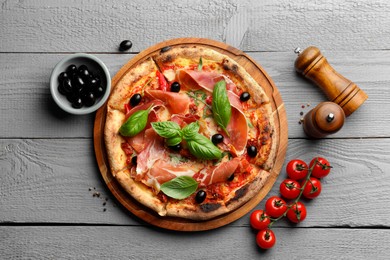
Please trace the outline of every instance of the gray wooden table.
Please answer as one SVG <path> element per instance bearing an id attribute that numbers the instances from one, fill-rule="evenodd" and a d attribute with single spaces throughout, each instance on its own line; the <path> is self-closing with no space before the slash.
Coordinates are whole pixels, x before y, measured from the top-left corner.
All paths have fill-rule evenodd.
<path id="1" fill-rule="evenodd" d="M 159 3 L 153 0 L 114 1 L 21 1 L 1 0 L 0 8 L 0 259 L 60 259 L 64 258 L 107 259 L 251 259 L 265 258 L 276 259 L 292 258 L 297 259 L 319 258 L 328 259 L 390 259 L 390 73 L 390 2 L 386 0 L 370 1 L 309 1 L 225 1 L 221 0 L 201 1 L 166 1 Z M 224 227 L 205 232 L 185 233 L 162 230 L 144 223 L 120 206 L 102 181 L 95 159 L 92 139 L 94 115 L 74 116 L 62 112 L 52 101 L 49 91 L 49 79 L 52 68 L 67 54 L 77 52 L 93 53 L 106 63 L 112 76 L 138 52 L 159 42 L 177 37 L 203 37 L 225 42 L 246 52 L 265 68 L 279 89 L 285 104 L 289 126 L 289 141 L 286 159 L 300 158 L 307 161 L 318 154 L 328 158 L 334 167 L 332 174 L 323 180 L 323 192 L 319 198 L 307 204 L 308 218 L 297 226 L 281 220 L 273 228 L 277 237 L 277 244 L 272 250 L 262 251 L 255 245 L 255 232 L 250 229 L 248 215 Z M 319 47 L 335 69 L 359 85 L 370 96 L 365 104 L 347 120 L 342 130 L 328 138 L 316 141 L 308 140 L 298 122 L 301 115 L 326 98 L 318 88 L 294 72 L 295 47 L 304 48 L 311 45 Z M 118 44 L 125 39 L 133 40 L 133 48 L 127 53 L 118 52 Z M 286 175 L 283 169 L 269 196 L 278 194 L 278 185 Z M 263 201 L 256 208 L 264 208 Z M 308 108 L 301 108 L 308 103 L 312 105 Z"/>

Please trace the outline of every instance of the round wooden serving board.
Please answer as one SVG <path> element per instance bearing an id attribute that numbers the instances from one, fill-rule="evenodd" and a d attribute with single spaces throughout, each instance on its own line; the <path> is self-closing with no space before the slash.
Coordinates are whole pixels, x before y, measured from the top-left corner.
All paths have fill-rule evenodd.
<path id="1" fill-rule="evenodd" d="M 153 211 L 137 202 L 121 188 L 119 184 L 111 174 L 109 168 L 103 136 L 106 114 L 106 104 L 97 111 L 94 126 L 94 147 L 97 160 L 100 171 L 105 182 L 112 193 L 124 207 L 136 216 L 148 223 L 165 229 L 181 231 L 198 231 L 214 229 L 230 223 L 238 219 L 253 209 L 265 197 L 272 187 L 278 176 L 284 162 L 288 139 L 288 131 L 286 114 L 283 102 L 279 92 L 272 80 L 267 74 L 264 69 L 242 51 L 223 43 L 207 39 L 197 38 L 180 38 L 159 43 L 141 52 L 122 67 L 112 80 L 112 85 L 114 89 L 118 82 L 130 69 L 141 61 L 160 51 L 163 47 L 179 45 L 197 45 L 211 48 L 231 57 L 248 71 L 248 72 L 265 90 L 272 103 L 273 113 L 275 121 L 275 132 L 278 136 L 277 153 L 275 164 L 265 185 L 258 194 L 241 207 L 230 213 L 205 221 L 195 221 L 177 218 L 167 217 L 161 217 Z"/>

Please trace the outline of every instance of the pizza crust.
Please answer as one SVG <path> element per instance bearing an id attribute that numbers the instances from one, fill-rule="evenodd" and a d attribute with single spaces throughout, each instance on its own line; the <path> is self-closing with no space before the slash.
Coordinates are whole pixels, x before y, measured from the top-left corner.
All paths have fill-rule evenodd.
<path id="1" fill-rule="evenodd" d="M 176 47 L 147 59 L 134 66 L 122 77 L 114 88 L 108 101 L 106 121 L 104 136 L 111 173 L 128 194 L 143 205 L 155 211 L 161 216 L 177 217 L 199 221 L 208 220 L 233 211 L 243 205 L 257 194 L 264 185 L 274 164 L 278 142 L 277 136 L 274 132 L 274 118 L 270 101 L 265 92 L 257 82 L 248 74 L 246 70 L 231 58 L 214 50 L 197 46 L 184 45 Z M 180 201 L 169 199 L 166 203 L 148 187 L 141 182 L 135 181 L 131 176 L 127 163 L 127 157 L 121 146 L 126 140 L 119 134 L 118 130 L 125 120 L 125 112 L 124 108 L 133 94 L 138 92 L 146 84 L 157 84 L 156 71 L 161 69 L 164 74 L 164 66 L 182 62 L 185 67 L 199 63 L 199 57 L 202 57 L 203 65 L 218 64 L 214 70 L 228 76 L 237 86 L 242 91 L 248 91 L 252 99 L 262 110 L 262 121 L 258 127 L 263 131 L 262 138 L 266 139 L 264 151 L 259 155 L 261 162 L 255 158 L 254 162 L 260 165 L 263 169 L 249 182 L 231 192 L 224 201 L 214 201 L 198 204 L 193 199 Z"/>
<path id="2" fill-rule="evenodd" d="M 123 137 L 119 133 L 119 129 L 123 123 L 125 116 L 122 112 L 114 109 L 108 108 L 106 118 L 106 122 L 104 132 L 104 138 L 106 146 L 107 155 L 111 172 L 115 178 L 117 172 L 127 167 L 126 163 L 127 157 L 123 150 L 121 146 L 125 141 Z"/>
<path id="3" fill-rule="evenodd" d="M 216 217 L 233 211 L 242 206 L 251 199 L 258 194 L 258 193 L 264 185 L 270 175 L 270 173 L 264 170 L 260 170 L 258 175 L 252 182 L 248 183 L 241 187 L 233 191 L 233 196 L 229 199 L 223 202 L 212 202 L 199 204 L 192 204 L 168 203 L 166 206 L 167 216 L 185 218 L 200 221 L 211 219 Z"/>
<path id="4" fill-rule="evenodd" d="M 129 100 L 133 94 L 137 92 L 134 88 L 139 88 L 148 83 L 152 84 L 156 82 L 156 75 L 155 73 L 157 69 L 155 62 L 150 58 L 142 61 L 134 67 L 129 70 L 118 82 L 115 86 L 108 101 L 108 107 L 114 109 L 124 112 L 124 104 L 128 103 Z M 152 83 L 147 81 L 152 80 Z"/>
<path id="5" fill-rule="evenodd" d="M 158 199 L 151 189 L 146 186 L 142 183 L 134 180 L 130 177 L 130 170 L 126 169 L 118 172 L 115 177 L 117 181 L 118 181 L 128 194 L 129 194 L 136 200 L 140 203 L 156 212 L 161 216 L 166 216 L 167 212 L 165 208 L 165 203 Z"/>

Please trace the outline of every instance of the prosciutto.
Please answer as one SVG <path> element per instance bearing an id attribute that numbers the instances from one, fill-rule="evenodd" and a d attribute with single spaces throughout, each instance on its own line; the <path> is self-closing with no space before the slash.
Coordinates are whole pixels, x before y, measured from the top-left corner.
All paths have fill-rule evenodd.
<path id="1" fill-rule="evenodd" d="M 145 110 L 151 107 L 151 110 L 148 116 L 148 122 L 144 130 L 137 134 L 136 136 L 132 137 L 126 137 L 125 139 L 136 152 L 139 153 L 145 148 L 145 143 L 149 142 L 147 134 L 146 136 L 146 131 L 151 128 L 151 122 L 155 122 L 158 121 L 158 117 L 156 111 L 158 109 L 163 106 L 163 102 L 158 100 L 156 100 L 137 106 L 131 109 L 126 115 L 126 120 L 133 114 L 138 111 L 143 110 Z"/>
<path id="2" fill-rule="evenodd" d="M 230 160 L 224 160 L 217 165 L 213 165 L 211 161 L 205 166 L 199 163 L 200 167 L 192 165 L 186 162 L 178 164 L 171 161 L 168 152 L 164 146 L 164 139 L 159 136 L 150 126 L 150 122 L 159 121 L 157 110 L 159 107 L 163 107 L 171 113 L 170 120 L 177 123 L 182 127 L 192 122 L 199 120 L 199 116 L 189 114 L 189 107 L 191 100 L 186 94 L 182 93 L 169 92 L 160 90 L 149 90 L 145 91 L 145 96 L 151 101 L 145 104 L 132 109 L 126 114 L 126 118 L 130 116 L 135 112 L 153 106 L 148 119 L 148 125 L 143 132 L 128 140 L 129 143 L 137 153 L 137 165 L 132 169 L 136 179 L 153 188 L 156 193 L 160 191 L 160 185 L 173 179 L 178 176 L 190 176 L 197 180 L 201 186 L 205 186 L 216 183 L 226 181 L 235 171 L 245 167 L 242 161 L 242 155 L 245 150 L 248 132 L 248 125 L 239 98 L 236 94 L 236 86 L 227 78 L 219 73 L 209 72 L 190 71 L 182 70 L 177 75 L 179 81 L 183 89 L 197 90 L 202 89 L 208 92 L 212 92 L 216 82 L 224 79 L 227 83 L 228 95 L 230 103 L 232 107 L 232 116 L 227 128 L 229 135 L 225 135 L 225 144 L 231 152 L 236 157 Z"/>
<path id="3" fill-rule="evenodd" d="M 157 160 L 166 158 L 167 156 L 164 146 L 163 140 L 159 135 L 158 137 L 157 133 L 151 128 L 145 131 L 145 148 L 137 155 L 136 178 L 138 179 L 142 179 L 145 173 L 149 171 Z"/>
<path id="4" fill-rule="evenodd" d="M 169 111 L 173 114 L 187 114 L 189 111 L 190 98 L 185 94 L 183 93 L 170 92 L 159 90 L 147 90 L 146 92 L 145 90 L 145 95 L 152 99 L 155 99 L 161 101 L 168 107 Z"/>
<path id="5" fill-rule="evenodd" d="M 241 159 L 238 156 L 233 159 L 225 162 L 221 162 L 219 165 L 215 166 L 210 166 L 206 167 L 198 173 L 193 176 L 200 184 L 201 186 L 205 186 L 216 183 L 225 181 L 233 174 L 240 164 Z"/>
<path id="6" fill-rule="evenodd" d="M 204 89 L 209 90 L 207 91 L 212 92 L 215 84 L 219 81 L 224 79 L 226 82 L 226 86 L 228 91 L 235 93 L 237 89 L 234 83 L 228 78 L 223 75 L 216 72 L 211 72 L 192 70 L 180 70 L 177 74 L 178 80 L 181 85 L 182 86 L 191 90 Z"/>
<path id="7" fill-rule="evenodd" d="M 215 84 L 219 81 L 224 79 L 227 84 L 228 95 L 229 101 L 232 107 L 232 114 L 231 119 L 227 127 L 229 137 L 225 136 L 225 142 L 231 145 L 232 147 L 231 151 L 234 155 L 238 156 L 242 155 L 245 151 L 247 141 L 248 133 L 248 126 L 245 115 L 243 111 L 239 96 L 234 93 L 236 89 L 235 84 L 231 80 L 220 74 L 215 72 L 207 72 L 191 70 L 182 70 L 178 72 L 178 79 L 182 86 L 184 85 L 186 88 L 195 90 L 199 89 L 203 89 L 209 92 L 212 92 Z"/>
<path id="8" fill-rule="evenodd" d="M 162 184 L 178 176 L 188 176 L 192 177 L 195 173 L 191 168 L 184 165 L 181 166 L 173 165 L 163 160 L 157 160 L 152 169 L 150 169 L 149 176 L 154 178 L 159 182 L 157 183 Z"/>

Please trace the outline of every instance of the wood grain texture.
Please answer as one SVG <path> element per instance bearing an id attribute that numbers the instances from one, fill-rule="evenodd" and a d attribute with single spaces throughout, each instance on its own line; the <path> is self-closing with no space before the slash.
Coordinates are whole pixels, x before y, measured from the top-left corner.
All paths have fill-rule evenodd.
<path id="1" fill-rule="evenodd" d="M 69 226 L 53 227 L 49 226 L 33 227 L 0 227 L 0 250 L 3 258 L 53 259 L 167 259 L 256 259 L 308 259 L 315 255 L 315 259 L 387 259 L 390 254 L 390 231 L 374 229 L 323 229 L 316 228 L 306 229 L 300 229 L 278 228 L 274 230 L 277 236 L 277 248 L 266 251 L 259 250 L 255 243 L 255 233 L 248 227 L 237 228 L 233 227 L 215 230 L 211 232 L 200 232 L 188 234 L 140 227 L 101 227 Z"/>
<path id="2" fill-rule="evenodd" d="M 185 1 L 177 0 L 161 3 L 152 0 L 116 1 L 69 1 L 62 0 L 55 3 L 49 0 L 31 1 L 21 1 L 3 0 L 0 8 L 0 52 L 116 52 L 119 44 L 123 39 L 131 39 L 134 44 L 132 50 L 137 52 L 166 39 L 193 36 L 224 41 L 246 51 L 282 51 L 291 50 L 298 46 L 316 45 L 324 50 L 377 50 L 390 49 L 390 21 L 387 17 L 390 10 L 390 4 L 387 0 L 371 1 L 342 1 L 325 0 L 318 2 L 306 1 L 263 1 L 251 0 L 238 3 L 232 0 L 226 1 Z"/>
<path id="3" fill-rule="evenodd" d="M 0 141 L 0 200 L 1 206 L 0 223 L 73 223 L 123 225 L 138 225 L 143 223 L 119 206 L 101 178 L 94 156 L 92 139 L 48 139 L 20 140 L 8 139 Z M 290 140 L 286 157 L 286 161 L 297 157 L 309 162 L 314 156 L 321 155 L 329 159 L 334 167 L 331 174 L 323 181 L 323 191 L 319 198 L 307 203 L 308 211 L 308 218 L 299 227 L 321 227 L 344 226 L 357 227 L 390 226 L 390 203 L 384 203 L 384 197 L 388 190 L 389 183 L 387 170 L 390 166 L 390 139 L 327 139 L 319 141 L 299 140 Z M 279 185 L 285 176 L 284 165 L 280 176 L 267 197 L 279 194 Z M 233 226 L 248 226 L 248 215 L 231 224 Z M 286 221 L 282 221 L 275 226 L 292 226 Z M 94 192 L 100 192 L 100 197 L 93 197 Z M 256 208 L 264 208 L 263 200 Z M 104 207 L 105 198 L 109 198 Z"/>
<path id="4" fill-rule="evenodd" d="M 62 112 L 51 99 L 49 89 L 49 81 L 51 70 L 65 55 L 61 54 L 0 54 L 0 88 L 2 92 L 0 96 L 0 138 L 41 138 L 92 137 L 93 115 L 75 116 Z M 338 138 L 349 137 L 390 137 L 390 132 L 382 125 L 390 125 L 390 117 L 384 117 L 390 110 L 390 90 L 388 86 L 390 82 L 390 51 L 365 51 L 359 52 L 323 51 L 330 64 L 342 74 L 353 81 L 368 94 L 369 98 L 358 110 L 347 119 L 343 128 L 335 135 L 329 136 Z M 291 52 L 258 52 L 249 54 L 256 62 L 260 64 L 271 77 L 278 88 L 285 105 L 287 114 L 290 138 L 300 138 L 305 137 L 302 126 L 298 124 L 301 117 L 300 112 L 306 113 L 317 104 L 326 100 L 325 95 L 312 83 L 295 73 L 294 68 L 295 54 Z M 107 65 L 112 77 L 129 60 L 135 56 L 130 54 L 99 54 L 98 57 Z M 312 105 L 303 109 L 300 107 L 308 103 Z"/>

